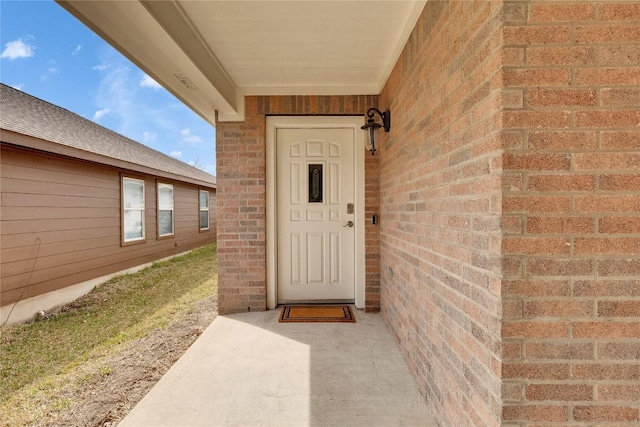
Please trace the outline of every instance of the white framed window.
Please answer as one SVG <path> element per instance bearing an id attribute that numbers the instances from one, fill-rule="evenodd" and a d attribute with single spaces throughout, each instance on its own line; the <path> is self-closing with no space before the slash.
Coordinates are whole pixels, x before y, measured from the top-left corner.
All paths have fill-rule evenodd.
<path id="1" fill-rule="evenodd" d="M 209 230 L 209 192 L 205 190 L 199 190 L 199 197 L 200 219 L 199 223 L 200 225 L 200 230 Z"/>
<path id="2" fill-rule="evenodd" d="M 159 183 L 157 185 L 157 192 L 158 206 L 157 213 L 158 237 L 172 236 L 174 233 L 174 194 L 173 185 L 169 184 Z"/>
<path id="3" fill-rule="evenodd" d="M 145 240 L 145 184 L 143 180 L 131 178 L 123 177 L 122 182 L 123 214 L 123 242 L 130 242 Z"/>

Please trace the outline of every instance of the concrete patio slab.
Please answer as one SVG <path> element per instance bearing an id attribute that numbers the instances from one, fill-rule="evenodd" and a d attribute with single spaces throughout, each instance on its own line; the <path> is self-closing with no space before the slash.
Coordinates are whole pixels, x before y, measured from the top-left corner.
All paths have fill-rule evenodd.
<path id="1" fill-rule="evenodd" d="M 218 317 L 181 358 L 120 424 L 121 427 L 142 426 L 332 426 L 436 426 L 391 334 L 380 315 L 356 312 L 357 323 L 278 323 L 279 310 Z"/>

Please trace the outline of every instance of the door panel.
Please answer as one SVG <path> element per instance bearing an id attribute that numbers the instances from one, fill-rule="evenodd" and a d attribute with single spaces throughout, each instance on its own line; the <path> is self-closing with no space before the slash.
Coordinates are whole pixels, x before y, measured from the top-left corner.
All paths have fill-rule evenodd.
<path id="1" fill-rule="evenodd" d="M 278 302 L 330 300 L 353 300 L 355 292 L 355 227 L 343 226 L 354 219 L 354 212 L 347 213 L 347 205 L 355 202 L 354 145 L 354 129 L 280 129 L 276 133 L 276 176 L 278 237 L 277 242 L 277 264 Z"/>

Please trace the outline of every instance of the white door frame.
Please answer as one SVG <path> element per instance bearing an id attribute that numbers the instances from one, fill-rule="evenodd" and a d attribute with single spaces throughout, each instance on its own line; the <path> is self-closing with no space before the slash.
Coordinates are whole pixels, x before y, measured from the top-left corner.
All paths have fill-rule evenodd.
<path id="1" fill-rule="evenodd" d="M 365 280 L 365 239 L 364 154 L 364 132 L 360 129 L 363 123 L 363 116 L 269 116 L 266 120 L 266 238 L 267 276 L 267 309 L 273 309 L 277 307 L 277 202 L 276 175 L 276 130 L 290 128 L 294 129 L 315 128 L 345 128 L 354 129 L 355 143 L 354 155 L 355 165 L 355 225 L 355 304 L 357 308 L 364 308 Z"/>

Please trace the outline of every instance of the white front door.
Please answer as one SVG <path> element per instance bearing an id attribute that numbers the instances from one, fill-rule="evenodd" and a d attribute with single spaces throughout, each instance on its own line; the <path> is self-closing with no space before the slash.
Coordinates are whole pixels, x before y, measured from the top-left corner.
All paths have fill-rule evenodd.
<path id="1" fill-rule="evenodd" d="M 277 290 L 279 303 L 313 301 L 353 301 L 355 297 L 356 229 L 354 209 L 355 195 L 354 128 L 317 128 L 295 129 L 280 128 L 276 130 L 277 250 Z"/>

